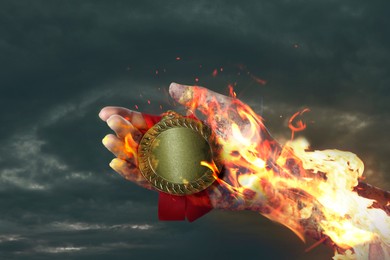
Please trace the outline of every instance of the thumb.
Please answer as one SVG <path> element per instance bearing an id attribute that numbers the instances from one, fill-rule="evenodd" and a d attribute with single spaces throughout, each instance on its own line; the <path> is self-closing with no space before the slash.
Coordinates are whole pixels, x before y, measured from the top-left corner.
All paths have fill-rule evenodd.
<path id="1" fill-rule="evenodd" d="M 205 121 L 219 137 L 225 138 L 231 135 L 231 128 L 233 124 L 244 126 L 245 124 L 238 114 L 237 110 L 237 106 L 242 106 L 243 104 L 238 100 L 215 92 L 203 87 L 197 86 L 191 86 L 174 83 L 171 83 L 169 90 L 171 97 L 177 102 L 193 111 L 196 109 L 202 113 L 205 117 Z"/>
<path id="2" fill-rule="evenodd" d="M 256 114 L 249 106 L 237 99 L 217 93 L 206 88 L 198 86 L 191 86 L 174 83 L 171 83 L 169 90 L 171 97 L 177 102 L 185 106 L 194 111 L 196 109 L 206 116 L 206 121 L 216 133 L 219 137 L 228 138 L 232 136 L 232 129 L 233 125 L 238 125 L 243 136 L 251 135 L 260 147 L 264 141 L 268 141 L 268 145 L 272 146 L 271 150 L 279 151 L 280 149 L 279 145 L 271 136 L 263 124 L 261 117 Z M 255 123 L 257 127 L 254 132 L 249 122 Z M 245 113 L 239 113 L 243 111 Z"/>
<path id="3" fill-rule="evenodd" d="M 174 100 L 182 105 L 187 107 L 193 110 L 197 109 L 204 114 L 209 114 L 210 110 L 214 110 L 217 104 L 218 109 L 223 110 L 233 104 L 233 98 L 220 94 L 203 87 L 197 86 L 192 86 L 184 85 L 176 83 L 171 83 L 169 89 L 169 94 Z"/>

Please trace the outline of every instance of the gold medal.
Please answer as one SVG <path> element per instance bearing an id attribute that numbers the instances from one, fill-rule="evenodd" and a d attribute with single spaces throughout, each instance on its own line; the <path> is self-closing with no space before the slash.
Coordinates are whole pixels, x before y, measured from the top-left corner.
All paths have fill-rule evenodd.
<path id="1" fill-rule="evenodd" d="M 201 165 L 202 161 L 211 164 L 215 164 L 220 171 L 220 164 L 217 155 L 217 145 L 209 127 L 203 124 L 201 121 L 184 117 L 170 110 L 162 120 L 147 131 L 141 140 L 138 150 L 138 158 L 139 168 L 143 176 L 157 189 L 164 192 L 175 195 L 189 195 L 204 190 L 214 182 L 215 178 L 212 170 L 208 167 Z"/>

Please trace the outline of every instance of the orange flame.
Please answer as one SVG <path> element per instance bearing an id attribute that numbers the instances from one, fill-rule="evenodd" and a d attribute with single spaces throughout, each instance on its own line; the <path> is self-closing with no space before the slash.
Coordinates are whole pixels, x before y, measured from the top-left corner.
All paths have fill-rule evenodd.
<path id="1" fill-rule="evenodd" d="M 300 116 L 304 113 L 310 111 L 308 108 L 306 108 L 301 111 L 296 112 L 293 116 L 289 119 L 288 126 L 291 130 L 291 140 L 295 139 L 294 138 L 294 133 L 296 132 L 303 131 L 305 128 L 306 130 L 306 124 L 301 120 L 296 121 L 295 125 L 293 124 L 295 120 L 298 116 Z"/>
<path id="2" fill-rule="evenodd" d="M 206 101 L 201 99 L 204 95 L 202 88 L 195 88 L 192 101 L 187 104 L 193 109 L 197 107 L 195 101 L 207 104 L 202 112 L 206 117 L 207 122 L 215 133 L 219 133 L 218 142 L 224 147 L 222 156 L 227 172 L 222 180 L 216 177 L 219 184 L 228 189 L 236 200 L 244 201 L 247 205 L 262 201 L 263 208 L 259 212 L 266 217 L 288 227 L 304 241 L 305 221 L 311 221 L 317 223 L 319 231 L 326 235 L 337 247 L 345 250 L 343 255 L 337 253 L 335 259 L 341 259 L 348 256 L 361 259 L 368 259 L 369 244 L 376 243 L 381 247 L 386 257 L 390 257 L 389 253 L 390 235 L 390 218 L 385 211 L 371 207 L 374 201 L 361 197 L 353 190 L 362 176 L 364 168 L 363 162 L 353 153 L 336 150 L 310 151 L 308 142 L 304 139 L 292 140 L 288 142 L 281 149 L 269 135 L 260 117 L 250 107 L 235 99 L 232 104 L 228 107 L 214 99 Z M 293 133 L 305 129 L 305 124 L 300 120 L 293 125 L 295 118 L 310 110 L 305 109 L 294 114 L 289 122 L 289 126 Z M 202 161 L 202 165 L 207 166 L 215 172 L 214 166 Z M 218 122 L 221 118 L 225 119 L 223 126 Z"/>
<path id="3" fill-rule="evenodd" d="M 201 104 L 200 112 L 204 114 L 208 124 L 217 136 L 219 144 L 223 147 L 221 156 L 227 172 L 220 179 L 217 175 L 217 168 L 213 163 L 201 162 L 202 165 L 211 169 L 217 182 L 229 191 L 236 202 L 240 200 L 245 206 L 261 205 L 258 211 L 264 216 L 289 228 L 300 238 L 304 241 L 305 226 L 306 222 L 315 223 L 319 233 L 325 234 L 340 249 L 344 252 L 336 252 L 334 259 L 368 259 L 370 248 L 373 244 L 383 252 L 383 259 L 390 259 L 390 218 L 383 209 L 373 208 L 374 200 L 367 199 L 358 195 L 354 190 L 362 176 L 364 169 L 364 163 L 353 153 L 337 150 L 329 150 L 317 151 L 309 150 L 309 144 L 306 140 L 301 138 L 289 141 L 282 147 L 270 136 L 263 123 L 263 119 L 248 106 L 235 98 L 231 99 L 231 104 L 227 104 L 216 98 L 207 99 L 207 89 L 195 87 L 186 99 L 190 100 L 186 105 L 193 111 Z M 127 155 L 137 163 L 137 152 L 138 144 L 129 133 L 124 140 L 124 148 Z M 294 132 L 303 130 L 306 126 L 301 120 L 294 124 L 295 118 L 310 110 L 306 109 L 294 114 L 289 121 L 289 128 Z M 227 204 L 225 196 L 215 197 L 222 204 Z M 229 92 L 234 93 L 232 86 Z"/>
<path id="4" fill-rule="evenodd" d="M 138 162 L 138 156 L 137 154 L 138 144 L 134 139 L 133 137 L 130 133 L 126 135 L 124 139 L 125 142 L 124 147 L 125 151 L 129 159 L 131 159 L 137 166 Z"/>
<path id="5" fill-rule="evenodd" d="M 228 87 L 229 92 L 229 96 L 233 98 L 236 98 L 237 95 L 235 91 L 234 90 L 233 85 L 229 84 Z"/>

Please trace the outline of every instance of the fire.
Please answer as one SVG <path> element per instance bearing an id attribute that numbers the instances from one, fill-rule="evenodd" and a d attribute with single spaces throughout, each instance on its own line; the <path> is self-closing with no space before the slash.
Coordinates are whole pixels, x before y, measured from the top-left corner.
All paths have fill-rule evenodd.
<path id="1" fill-rule="evenodd" d="M 363 163 L 354 153 L 337 150 L 310 151 L 308 142 L 304 139 L 293 140 L 294 132 L 303 130 L 306 126 L 302 121 L 292 124 L 296 117 L 308 111 L 308 108 L 298 112 L 290 119 L 289 126 L 292 131 L 292 140 L 288 142 L 281 148 L 269 135 L 260 116 L 249 107 L 233 97 L 233 104 L 228 106 L 215 100 L 208 100 L 206 109 L 202 112 L 213 131 L 218 134 L 218 141 L 223 147 L 222 157 L 227 171 L 226 178 L 216 180 L 232 193 L 235 198 L 251 203 L 257 201 L 266 202 L 259 212 L 266 217 L 288 227 L 304 241 L 305 222 L 316 223 L 319 231 L 327 236 L 335 246 L 338 250 L 334 259 L 368 259 L 369 245 L 376 244 L 382 251 L 385 258 L 390 260 L 390 217 L 383 210 L 372 207 L 374 200 L 367 199 L 359 196 L 354 190 L 365 169 Z M 195 88 L 192 94 L 195 102 L 206 102 L 196 97 L 202 97 L 203 88 Z M 218 122 L 221 117 L 227 120 L 222 126 Z M 190 102 L 186 104 L 193 109 L 198 105 Z M 215 171 L 213 165 L 202 162 L 206 166 Z M 230 89 L 230 93 L 235 93 Z"/>
<path id="2" fill-rule="evenodd" d="M 296 113 L 290 118 L 289 127 L 292 131 L 292 138 L 282 147 L 270 136 L 261 118 L 248 106 L 238 100 L 232 86 L 229 86 L 231 101 L 216 97 L 210 98 L 206 95 L 207 89 L 199 87 L 193 87 L 190 92 L 183 92 L 183 100 L 189 100 L 185 105 L 192 111 L 198 108 L 217 137 L 219 144 L 223 146 L 221 157 L 227 173 L 219 179 L 217 167 L 213 163 L 201 162 L 202 165 L 212 169 L 217 182 L 224 188 L 228 190 L 235 201 L 243 202 L 244 206 L 255 205 L 260 214 L 291 229 L 304 242 L 308 226 L 315 226 L 314 230 L 320 234 L 319 242 L 329 241 L 336 249 L 334 259 L 368 259 L 372 248 L 380 253 L 380 259 L 390 259 L 390 218 L 384 210 L 375 207 L 376 201 L 359 196 L 357 189 L 358 181 L 363 178 L 364 163 L 354 153 L 338 150 L 311 150 L 307 141 L 302 138 L 294 139 L 294 132 L 303 130 L 306 126 L 301 120 L 295 120 L 309 109 L 305 109 Z M 124 150 L 128 158 L 137 163 L 137 150 L 138 144 L 129 133 L 124 139 Z M 227 203 L 222 196 L 217 198 L 222 206 Z"/>
<path id="3" fill-rule="evenodd" d="M 296 156 L 301 159 L 303 168 L 316 174 L 320 172 L 326 173 L 326 180 L 320 179 L 315 179 L 299 181 L 299 185 L 304 185 L 304 190 L 316 199 L 313 202 L 323 215 L 322 217 L 316 216 L 324 234 L 328 235 L 337 246 L 344 249 L 348 249 L 352 248 L 358 250 L 362 245 L 376 241 L 382 241 L 385 245 L 389 242 L 390 236 L 387 234 L 390 229 L 390 219 L 382 209 L 371 208 L 373 201 L 359 196 L 353 189 L 358 183 L 358 179 L 362 176 L 364 168 L 363 162 L 353 153 L 336 150 L 312 151 L 307 151 L 308 147 L 307 141 L 299 140 L 288 144 Z M 380 226 L 375 226 L 376 222 Z"/>
<path id="4" fill-rule="evenodd" d="M 131 134 L 130 133 L 126 135 L 124 139 L 124 150 L 126 153 L 129 159 L 131 159 L 136 164 L 138 164 L 138 155 L 137 151 L 138 147 L 138 142 L 136 142 Z"/>
<path id="5" fill-rule="evenodd" d="M 233 98 L 236 98 L 237 95 L 235 91 L 234 90 L 233 85 L 229 84 L 228 86 L 229 92 L 229 96 Z"/>
<path id="6" fill-rule="evenodd" d="M 300 116 L 304 113 L 310 111 L 308 108 L 306 108 L 301 111 L 296 112 L 289 120 L 288 125 L 291 131 L 291 141 L 292 139 L 293 141 L 295 132 L 304 131 L 302 130 L 306 129 L 306 124 L 301 120 L 296 121 L 294 126 L 294 122 L 298 116 Z"/>

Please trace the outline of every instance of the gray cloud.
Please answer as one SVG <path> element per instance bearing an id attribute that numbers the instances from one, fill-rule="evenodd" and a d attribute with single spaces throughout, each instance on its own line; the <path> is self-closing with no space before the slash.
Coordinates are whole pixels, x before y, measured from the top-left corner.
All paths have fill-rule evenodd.
<path id="1" fill-rule="evenodd" d="M 152 113 L 173 109 L 183 111 L 168 98 L 167 87 L 171 81 L 189 84 L 197 83 L 226 94 L 227 83 L 234 84 L 239 97 L 264 116 L 271 133 L 281 142 L 290 137 L 286 122 L 293 113 L 304 107 L 311 107 L 311 112 L 304 115 L 309 127 L 303 133 L 315 149 L 335 148 L 355 152 L 365 163 L 368 181 L 385 189 L 390 189 L 388 156 L 389 152 L 389 82 L 390 38 L 384 29 L 390 26 L 387 18 L 388 2 L 293 1 L 281 0 L 272 2 L 200 1 L 193 2 L 167 1 L 114 1 L 3 1 L 0 5 L 0 54 L 2 58 L 0 73 L 0 104 L 2 123 L 0 127 L 0 202 L 4 211 L 0 219 L 0 257 L 7 259 L 26 257 L 33 259 L 62 259 L 152 258 L 159 254 L 174 257 L 191 251 L 190 259 L 202 258 L 211 259 L 260 258 L 264 257 L 306 259 L 327 259 L 333 254 L 325 249 L 303 255 L 305 247 L 285 230 L 252 213 L 225 213 L 213 212 L 193 224 L 157 222 L 156 211 L 157 195 L 123 180 L 107 166 L 113 156 L 101 146 L 101 139 L 110 131 L 97 117 L 99 110 L 106 105 L 117 105 Z M 251 75 L 268 81 L 265 85 L 256 83 Z M 218 69 L 217 77 L 211 76 L 213 69 Z"/>

